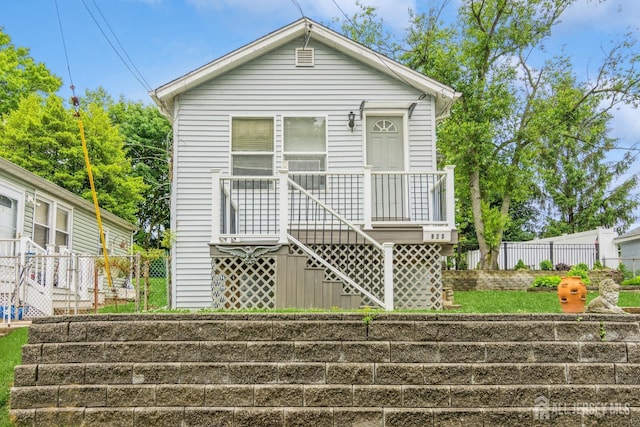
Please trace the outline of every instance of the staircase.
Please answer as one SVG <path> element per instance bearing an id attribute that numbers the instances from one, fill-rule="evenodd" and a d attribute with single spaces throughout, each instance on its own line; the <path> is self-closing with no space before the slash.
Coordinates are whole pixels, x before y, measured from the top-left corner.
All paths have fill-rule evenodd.
<path id="1" fill-rule="evenodd" d="M 23 347 L 22 365 L 15 367 L 15 386 L 11 391 L 11 416 L 17 426 L 87 425 L 172 426 L 567 426 L 595 425 L 640 426 L 640 316 L 631 315 L 491 315 L 388 313 L 362 311 L 357 313 L 237 313 L 79 316 L 36 319 L 30 329 L 29 344 Z"/>

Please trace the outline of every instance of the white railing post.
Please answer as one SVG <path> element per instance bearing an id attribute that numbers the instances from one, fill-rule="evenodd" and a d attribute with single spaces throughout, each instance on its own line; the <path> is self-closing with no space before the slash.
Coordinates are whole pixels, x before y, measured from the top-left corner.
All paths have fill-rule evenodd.
<path id="1" fill-rule="evenodd" d="M 288 241 L 287 234 L 288 236 L 288 225 L 289 221 L 288 214 L 288 205 L 289 201 L 288 192 L 288 166 L 285 160 L 283 162 L 282 167 L 278 172 L 279 198 L 279 210 L 278 214 L 279 222 L 279 244 L 286 244 Z"/>
<path id="2" fill-rule="evenodd" d="M 212 207 L 211 216 L 211 243 L 220 243 L 220 233 L 221 211 L 221 187 L 220 183 L 221 171 L 218 169 L 211 169 L 212 179 L 212 202 L 211 209 Z"/>
<path id="3" fill-rule="evenodd" d="M 447 224 L 450 229 L 455 229 L 455 203 L 454 180 L 454 172 L 455 166 L 451 165 L 445 166 L 446 176 L 446 206 Z"/>
<path id="4" fill-rule="evenodd" d="M 372 229 L 372 189 L 372 165 L 366 165 L 362 168 L 364 169 L 363 190 L 363 207 L 364 225 L 364 229 Z"/>
<path id="5" fill-rule="evenodd" d="M 384 252 L 384 309 L 387 311 L 393 311 L 394 307 L 394 295 L 393 272 L 393 243 L 387 242 L 382 244 Z"/>

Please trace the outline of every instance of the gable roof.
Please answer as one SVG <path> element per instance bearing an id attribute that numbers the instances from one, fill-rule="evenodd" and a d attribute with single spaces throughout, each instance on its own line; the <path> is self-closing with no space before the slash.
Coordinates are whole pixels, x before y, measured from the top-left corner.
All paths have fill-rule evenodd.
<path id="1" fill-rule="evenodd" d="M 622 243 L 631 241 L 640 240 L 640 227 L 636 227 L 638 228 L 633 229 L 626 233 L 625 233 L 614 239 L 615 243 Z"/>
<path id="2" fill-rule="evenodd" d="M 95 212 L 94 204 L 75 194 L 5 159 L 0 156 L 0 169 L 6 172 L 6 174 L 20 179 L 28 183 L 37 189 L 45 191 L 50 195 L 71 205 L 91 212 Z M 137 230 L 137 226 L 118 216 L 100 207 L 101 217 L 127 230 L 133 231 Z"/>
<path id="3" fill-rule="evenodd" d="M 259 39 L 163 85 L 149 93 L 164 115 L 173 121 L 173 106 L 175 97 L 250 61 L 266 53 L 303 36 L 309 36 L 369 66 L 378 71 L 415 88 L 426 94 L 434 96 L 436 101 L 436 118 L 442 118 L 447 116 L 451 105 L 461 94 L 452 88 L 411 69 L 308 18 L 302 18 Z"/>

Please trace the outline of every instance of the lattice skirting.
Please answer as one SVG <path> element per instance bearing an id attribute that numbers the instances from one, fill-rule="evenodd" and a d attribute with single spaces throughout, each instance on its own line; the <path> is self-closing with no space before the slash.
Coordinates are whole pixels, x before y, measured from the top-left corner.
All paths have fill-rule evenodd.
<path id="1" fill-rule="evenodd" d="M 277 264 L 275 257 L 261 257 L 248 264 L 242 258 L 222 257 L 213 257 L 212 262 L 212 275 L 211 288 L 212 308 L 225 309 L 275 308 L 275 285 Z M 441 247 L 436 244 L 394 245 L 394 306 L 398 309 L 434 309 L 439 310 L 443 308 L 442 297 Z M 383 274 L 383 261 L 375 249 L 368 245 L 322 245 L 314 246 L 314 250 L 318 252 L 330 263 L 343 271 L 348 271 L 350 277 L 355 277 L 374 295 L 383 300 L 384 293 Z M 333 272 L 325 269 L 325 280 L 330 281 L 340 280 Z M 303 255 L 304 251 L 292 244 L 289 250 L 290 255 Z M 321 266 L 313 258 L 307 258 L 307 268 L 317 268 Z M 344 293 L 358 293 L 351 286 L 344 284 Z M 368 298 L 362 296 L 362 305 L 375 306 Z"/>

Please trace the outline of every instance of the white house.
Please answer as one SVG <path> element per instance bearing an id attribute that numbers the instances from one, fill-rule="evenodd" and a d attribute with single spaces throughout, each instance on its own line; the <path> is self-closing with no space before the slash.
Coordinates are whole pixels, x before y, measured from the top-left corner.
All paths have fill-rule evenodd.
<path id="1" fill-rule="evenodd" d="M 44 179 L 3 158 L 0 158 L 0 313 L 1 320 L 9 320 L 8 307 L 24 310 L 24 316 L 29 317 L 54 314 L 56 298 L 69 299 L 71 293 L 84 300 L 89 299 L 89 292 L 94 285 L 94 259 L 102 250 L 101 241 L 93 204 L 63 188 Z M 105 210 L 100 211 L 108 251 L 110 255 L 130 255 L 133 235 L 137 226 Z M 70 258 L 85 255 L 76 265 L 70 265 Z"/>
<path id="2" fill-rule="evenodd" d="M 459 92 L 387 58 L 305 17 L 155 89 L 150 95 L 173 124 L 174 138 L 172 198 L 173 262 L 173 305 L 180 308 L 307 307 L 352 307 L 366 304 L 387 307 L 441 308 L 441 256 L 457 239 L 454 220 L 453 165 L 437 170 L 435 125 L 446 117 Z"/>
<path id="3" fill-rule="evenodd" d="M 620 263 L 623 263 L 627 269 L 632 270 L 635 276 L 639 270 L 640 272 L 640 227 L 637 227 L 617 237 L 614 241 L 619 247 L 620 251 L 619 255 L 620 257 Z"/>

